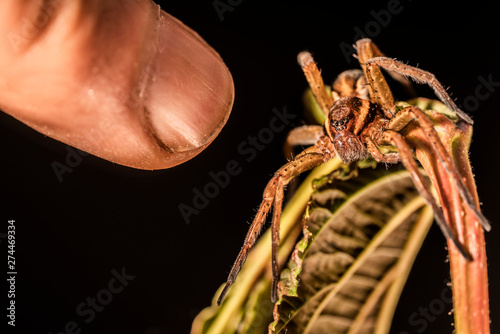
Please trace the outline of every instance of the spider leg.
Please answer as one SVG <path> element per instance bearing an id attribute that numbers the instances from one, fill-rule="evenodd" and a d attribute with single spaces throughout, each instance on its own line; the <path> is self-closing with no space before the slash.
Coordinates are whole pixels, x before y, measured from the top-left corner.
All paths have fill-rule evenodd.
<path id="1" fill-rule="evenodd" d="M 460 243 L 447 223 L 442 211 L 437 204 L 435 199 L 432 194 L 430 185 L 420 172 L 409 147 L 402 135 L 397 132 L 390 130 L 386 130 L 386 131 L 379 133 L 378 143 L 391 144 L 395 146 L 398 150 L 403 163 L 409 172 L 418 191 L 426 201 L 433 209 L 437 223 L 445 237 L 453 242 L 461 254 L 468 260 L 472 260 L 471 256 L 461 243 Z"/>
<path id="2" fill-rule="evenodd" d="M 407 65 L 397 60 L 385 57 L 377 57 L 366 60 L 366 69 L 375 69 L 381 67 L 388 70 L 394 71 L 403 75 L 409 77 L 418 83 L 424 83 L 429 85 L 433 89 L 435 93 L 446 106 L 457 114 L 462 119 L 469 124 L 473 125 L 473 120 L 464 112 L 458 108 L 444 88 L 432 73 L 420 69 L 412 66 Z"/>
<path id="3" fill-rule="evenodd" d="M 273 215 L 271 228 L 272 240 L 272 281 L 271 300 L 274 304 L 276 302 L 277 290 L 279 279 L 279 268 L 278 257 L 279 233 L 280 221 L 282 210 L 282 206 L 284 194 L 284 185 L 282 180 L 278 178 L 274 203 Z"/>
<path id="4" fill-rule="evenodd" d="M 291 180 L 300 174 L 324 163 L 324 156 L 315 145 L 303 151 L 292 160 L 278 170 L 265 188 L 262 202 L 246 236 L 244 243 L 228 276 L 227 281 L 217 301 L 219 306 L 233 283 L 247 257 L 249 251 L 256 241 L 259 235 L 261 229 L 265 223 L 267 215 L 274 203 L 271 233 L 272 231 L 272 261 L 273 285 L 271 298 L 273 302 L 276 300 L 277 286 L 279 273 L 277 253 L 279 240 L 279 224 L 281 213 L 284 188 Z"/>
<path id="5" fill-rule="evenodd" d="M 260 233 L 260 231 L 265 222 L 265 218 L 271 207 L 274 200 L 274 196 L 266 196 L 267 193 L 274 193 L 276 184 L 270 182 L 264 192 L 263 200 L 245 238 L 244 244 L 243 245 L 228 276 L 227 282 L 217 300 L 217 304 L 220 305 L 232 284 L 233 284 L 242 266 L 245 261 L 249 251 L 256 241 Z"/>
<path id="6" fill-rule="evenodd" d="M 355 47 L 358 52 L 358 54 L 354 56 L 357 57 L 360 62 L 362 67 L 365 65 L 367 59 L 375 57 L 385 57 L 385 56 L 376 45 L 369 38 L 365 38 L 357 41 Z M 396 81 L 401 85 L 402 85 L 407 94 L 411 97 L 415 97 L 416 93 L 414 88 L 410 80 L 408 80 L 405 76 L 393 71 L 388 70 L 387 73 Z"/>
<path id="7" fill-rule="evenodd" d="M 365 128 L 361 134 L 362 141 L 365 143 L 367 149 L 373 158 L 378 162 L 395 164 L 401 162 L 401 158 L 399 152 L 394 152 L 382 153 L 379 147 L 373 138 L 377 137 L 381 131 L 381 129 L 386 129 L 389 120 L 384 120 L 377 116 L 376 116 L 373 122 L 372 122 Z"/>
<path id="8" fill-rule="evenodd" d="M 310 146 L 315 144 L 322 135 L 324 135 L 323 127 L 318 125 L 305 125 L 300 127 L 292 129 L 288 134 L 284 147 L 285 156 L 290 159 L 293 158 L 293 147 L 302 145 L 306 146 Z"/>
<path id="9" fill-rule="evenodd" d="M 328 115 L 330 108 L 333 104 L 333 97 L 329 94 L 326 89 L 320 72 L 311 54 L 307 51 L 303 51 L 297 56 L 298 62 L 302 69 L 308 82 L 313 94 L 325 115 Z"/>
<path id="10" fill-rule="evenodd" d="M 394 98 L 390 89 L 379 67 L 373 67 L 366 66 L 368 60 L 382 54 L 375 44 L 369 39 L 362 39 L 357 41 L 356 45 L 358 61 L 359 61 L 368 83 L 368 88 L 370 93 L 370 97 L 375 100 L 375 102 L 381 106 L 387 118 L 391 118 L 392 114 L 389 112 L 394 105 Z"/>
<path id="11" fill-rule="evenodd" d="M 364 139 L 368 150 L 373 157 L 377 162 L 380 162 L 394 164 L 400 162 L 401 162 L 401 157 L 399 153 L 385 153 L 385 154 L 381 152 L 380 151 L 372 138 L 368 137 Z"/>
<path id="12" fill-rule="evenodd" d="M 370 100 L 369 86 L 366 81 L 363 71 L 358 69 L 351 69 L 340 73 L 332 84 L 333 89 L 332 94 L 334 94 L 334 101 L 342 97 L 350 96 L 354 96 L 363 99 Z"/>
<path id="13" fill-rule="evenodd" d="M 401 110 L 389 121 L 388 128 L 397 131 L 401 129 L 414 119 L 418 122 L 440 162 L 453 181 L 466 205 L 470 208 L 477 218 L 481 223 L 486 231 L 490 231 L 491 227 L 488 221 L 481 212 L 476 205 L 473 197 L 468 190 L 454 164 L 452 159 L 446 150 L 437 133 L 432 122 L 426 114 L 419 108 L 415 106 L 410 106 Z"/>

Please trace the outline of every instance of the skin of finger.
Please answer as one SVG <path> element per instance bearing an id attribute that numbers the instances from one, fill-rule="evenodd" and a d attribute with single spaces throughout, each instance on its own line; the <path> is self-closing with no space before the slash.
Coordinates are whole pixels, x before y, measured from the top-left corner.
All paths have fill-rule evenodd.
<path id="1" fill-rule="evenodd" d="M 195 156 L 213 141 L 227 120 L 232 106 L 234 91 L 231 75 L 218 54 L 198 35 L 149 1 L 93 1 L 57 0 L 50 2 L 5 0 L 0 3 L 0 35 L 7 36 L 0 43 L 0 108 L 34 129 L 63 142 L 113 162 L 140 169 L 158 169 L 174 166 Z"/>

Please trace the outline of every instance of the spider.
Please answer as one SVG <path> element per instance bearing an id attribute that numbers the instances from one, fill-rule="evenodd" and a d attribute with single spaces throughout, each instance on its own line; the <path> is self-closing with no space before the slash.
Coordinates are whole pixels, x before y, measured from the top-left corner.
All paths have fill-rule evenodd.
<path id="1" fill-rule="evenodd" d="M 420 173 L 411 148 L 400 131 L 413 120 L 424 132 L 427 140 L 438 160 L 443 166 L 457 188 L 465 204 L 470 208 L 486 230 L 490 229 L 489 223 L 476 206 L 472 197 L 455 167 L 452 159 L 441 142 L 432 122 L 420 108 L 413 106 L 397 108 L 392 93 L 380 69 L 385 69 L 392 77 L 406 88 L 411 89 L 410 77 L 416 82 L 428 84 L 443 103 L 464 121 L 472 125 L 472 119 L 457 107 L 438 80 L 431 73 L 384 56 L 375 44 L 369 39 L 362 39 L 356 42 L 357 57 L 363 70 L 349 70 L 340 74 L 333 84 L 332 95 L 328 94 L 319 70 L 309 52 L 301 52 L 298 56 L 298 60 L 316 100 L 326 116 L 324 126 L 308 125 L 292 130 L 287 141 L 291 145 L 312 145 L 303 151 L 277 171 L 266 186 L 260 206 L 247 234 L 242 248 L 239 253 L 217 302 L 219 306 L 239 273 L 249 251 L 256 241 L 269 211 L 273 208 L 271 228 L 272 244 L 272 270 L 273 282 L 271 292 L 272 303 L 276 302 L 279 273 L 278 259 L 279 227 L 285 186 L 297 176 L 337 156 L 346 164 L 371 157 L 382 163 L 402 163 L 409 171 L 416 188 L 433 210 L 436 221 L 446 238 L 451 239 L 463 256 L 468 260 L 473 259 L 458 240 L 445 220 L 443 213 L 432 194 L 430 182 Z M 396 151 L 382 154 L 380 147 L 388 145 L 394 147 Z"/>

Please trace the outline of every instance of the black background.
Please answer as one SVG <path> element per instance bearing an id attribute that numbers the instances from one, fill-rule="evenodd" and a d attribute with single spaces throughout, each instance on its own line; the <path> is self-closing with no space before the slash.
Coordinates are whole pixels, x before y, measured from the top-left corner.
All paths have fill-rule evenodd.
<path id="1" fill-rule="evenodd" d="M 339 45 L 355 43 L 355 26 L 364 32 L 366 24 L 376 22 L 371 11 L 386 9 L 389 2 L 279 1 L 233 1 L 233 10 L 225 12 L 222 22 L 211 1 L 165 1 L 161 7 L 195 30 L 220 53 L 233 75 L 236 92 L 235 104 L 230 118 L 219 137 L 201 154 L 183 165 L 167 170 L 151 172 L 132 170 L 89 156 L 59 183 L 50 164 L 55 161 L 65 163 L 66 145 L 39 134 L 4 113 L 0 115 L 2 218 L 1 233 L 6 233 L 7 219 L 16 219 L 17 239 L 17 332 L 22 333 L 60 333 L 68 321 L 76 321 L 84 333 L 188 333 L 193 319 L 200 310 L 209 305 L 216 290 L 223 282 L 238 251 L 269 176 L 284 163 L 280 148 L 287 131 L 276 134 L 273 141 L 249 163 L 237 150 L 238 145 L 269 124 L 274 107 L 298 115 L 293 125 L 301 125 L 301 93 L 307 84 L 294 58 L 299 51 L 307 49 L 313 52 L 328 82 L 343 70 L 358 67 L 355 60 L 348 62 Z M 459 105 L 466 97 L 475 95 L 480 76 L 500 82 L 497 8 L 473 4 L 401 0 L 401 12 L 391 16 L 389 23 L 378 31 L 367 32 L 384 53 L 432 72 L 449 88 Z M 492 221 L 493 229 L 486 237 L 489 262 L 492 332 L 499 332 L 500 309 L 498 280 L 500 275 L 498 212 L 498 139 L 500 87 L 494 87 L 495 91 L 470 112 L 476 123 L 470 158 L 473 166 L 484 213 Z M 427 329 L 409 322 L 410 315 L 440 299 L 449 277 L 445 241 L 438 228 L 434 226 L 424 244 L 396 312 L 392 333 L 451 333 L 451 305 L 427 323 Z M 191 204 L 194 188 L 200 188 L 210 181 L 209 172 L 223 171 L 230 160 L 241 162 L 242 171 L 187 225 L 177 208 L 180 203 Z M 122 269 L 136 278 L 87 324 L 76 313 L 76 306 L 107 286 L 113 269 Z M 418 86 L 419 95 L 432 97 L 432 90 Z M 2 302 L 6 300 L 5 291 L 0 291 Z M 2 240 L 2 254 L 7 251 Z"/>

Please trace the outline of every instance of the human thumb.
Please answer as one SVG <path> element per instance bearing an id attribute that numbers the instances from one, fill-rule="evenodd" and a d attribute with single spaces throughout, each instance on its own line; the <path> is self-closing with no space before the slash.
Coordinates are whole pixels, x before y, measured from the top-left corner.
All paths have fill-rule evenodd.
<path id="1" fill-rule="evenodd" d="M 220 57 L 200 36 L 148 0 L 131 1 L 115 0 L 81 0 L 31 1 L 3 0 L 0 4 L 0 35 L 7 36 L 0 43 L 0 109 L 40 132 L 46 135 L 115 163 L 142 169 L 159 169 L 175 166 L 195 156 L 212 142 L 227 121 L 234 99 L 234 87 L 230 73 Z"/>

